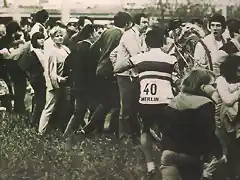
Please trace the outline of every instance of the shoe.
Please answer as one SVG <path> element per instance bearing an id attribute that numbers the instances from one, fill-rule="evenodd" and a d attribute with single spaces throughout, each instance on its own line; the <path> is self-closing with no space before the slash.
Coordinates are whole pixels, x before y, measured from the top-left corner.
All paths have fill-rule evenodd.
<path id="1" fill-rule="evenodd" d="M 148 173 L 147 171 L 146 180 L 157 180 L 161 179 L 159 171 L 155 168 L 156 169 L 154 169 L 149 172 Z"/>

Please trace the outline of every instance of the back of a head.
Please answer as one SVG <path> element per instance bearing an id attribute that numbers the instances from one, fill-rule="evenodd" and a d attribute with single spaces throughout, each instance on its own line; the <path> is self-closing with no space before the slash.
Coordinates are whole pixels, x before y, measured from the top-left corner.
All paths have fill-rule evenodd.
<path id="1" fill-rule="evenodd" d="M 49 17 L 49 13 L 44 9 L 43 9 L 39 11 L 35 14 L 35 21 L 42 24 L 46 22 L 47 21 Z"/>
<path id="2" fill-rule="evenodd" d="M 217 22 L 221 23 L 221 24 L 224 30 L 226 27 L 226 21 L 224 16 L 220 14 L 217 13 L 215 14 L 209 18 L 209 26 L 210 28 L 210 24 L 213 22 Z"/>
<path id="3" fill-rule="evenodd" d="M 133 23 L 139 25 L 140 25 L 141 19 L 142 17 L 147 18 L 149 17 L 145 14 L 143 13 L 138 13 L 134 15 L 133 18 Z"/>
<path id="4" fill-rule="evenodd" d="M 168 25 L 168 27 L 169 31 L 174 30 L 180 27 L 182 23 L 182 20 L 180 19 L 174 19 L 170 20 L 170 21 Z"/>
<path id="5" fill-rule="evenodd" d="M 93 24 L 87 24 L 82 30 L 80 36 L 81 36 L 81 40 L 82 38 L 83 40 L 88 38 L 94 33 L 95 29 Z"/>
<path id="6" fill-rule="evenodd" d="M 234 55 L 231 55 L 227 56 L 225 60 L 220 66 L 220 75 L 224 77 L 227 81 L 227 82 L 232 83 L 233 83 L 234 80 L 236 80 L 236 75 L 238 67 L 239 65 L 240 67 L 240 56 Z"/>
<path id="7" fill-rule="evenodd" d="M 236 19 L 231 19 L 231 20 L 228 24 L 228 28 L 231 38 L 235 37 L 234 36 L 234 33 L 236 33 L 240 34 L 240 20 Z"/>
<path id="8" fill-rule="evenodd" d="M 6 25 L 6 33 L 7 35 L 11 35 L 15 33 L 16 33 L 16 32 L 21 30 L 20 25 L 19 26 L 18 22 L 14 21 L 12 21 Z"/>
<path id="9" fill-rule="evenodd" d="M 193 70 L 189 72 L 183 80 L 181 86 L 181 91 L 184 92 L 192 94 L 198 94 L 202 92 L 201 87 L 202 85 L 206 85 L 211 81 L 211 77 L 214 77 L 214 75 L 211 71 L 203 69 L 193 69 Z"/>
<path id="10" fill-rule="evenodd" d="M 116 14 L 115 15 L 113 19 L 114 19 L 114 24 L 116 27 L 123 28 L 129 23 L 132 21 L 132 18 L 130 14 L 126 12 L 119 12 Z"/>
<path id="11" fill-rule="evenodd" d="M 157 28 L 152 29 L 147 32 L 145 40 L 148 47 L 153 48 L 161 48 L 163 46 L 165 37 L 165 30 L 162 28 L 159 27 Z"/>
<path id="12" fill-rule="evenodd" d="M 93 24 L 93 19 L 87 16 L 80 16 L 77 23 L 79 27 L 83 27 L 88 24 Z"/>

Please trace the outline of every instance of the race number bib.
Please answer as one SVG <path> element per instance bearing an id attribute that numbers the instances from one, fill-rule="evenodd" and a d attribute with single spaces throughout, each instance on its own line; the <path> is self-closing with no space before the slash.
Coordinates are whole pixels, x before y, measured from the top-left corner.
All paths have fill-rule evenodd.
<path id="1" fill-rule="evenodd" d="M 141 89 L 139 102 L 142 104 L 154 104 L 167 103 L 169 99 L 173 97 L 172 93 L 171 88 L 170 82 L 159 79 L 142 79 L 140 83 Z"/>

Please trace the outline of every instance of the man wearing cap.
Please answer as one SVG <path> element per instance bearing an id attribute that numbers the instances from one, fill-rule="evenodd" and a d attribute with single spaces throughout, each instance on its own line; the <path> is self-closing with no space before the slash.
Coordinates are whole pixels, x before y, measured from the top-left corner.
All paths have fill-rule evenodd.
<path id="1" fill-rule="evenodd" d="M 78 19 L 76 18 L 70 18 L 69 23 L 68 21 L 67 26 L 66 30 L 67 28 L 67 33 L 64 39 L 64 45 L 68 45 L 69 44 L 69 40 L 73 35 L 77 33 L 78 29 L 77 31 L 77 25 Z"/>
<path id="2" fill-rule="evenodd" d="M 81 31 L 83 28 L 84 27 L 88 24 L 93 24 L 93 19 L 89 17 L 85 16 L 80 16 L 77 23 L 78 32 L 72 35 L 72 36 L 69 40 L 68 45 L 67 43 L 68 48 L 72 51 L 74 50 L 76 46 L 79 41 L 83 40 L 83 38 L 81 36 Z"/>

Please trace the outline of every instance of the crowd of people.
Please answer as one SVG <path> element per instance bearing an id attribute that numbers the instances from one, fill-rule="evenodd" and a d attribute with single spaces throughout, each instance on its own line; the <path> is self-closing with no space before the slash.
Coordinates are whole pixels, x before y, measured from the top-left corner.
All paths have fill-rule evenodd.
<path id="1" fill-rule="evenodd" d="M 26 115 L 25 98 L 26 92 L 30 89 L 33 94 L 31 115 L 28 122 L 37 132 L 41 136 L 56 130 L 61 131 L 64 137 L 71 137 L 78 133 L 83 135 L 104 133 L 106 117 L 111 120 L 107 131 L 120 139 L 130 138 L 134 141 L 139 140 L 146 160 L 147 178 L 152 179 L 160 169 L 161 179 L 166 180 L 205 180 L 209 179 L 224 180 L 235 180 L 240 179 L 240 141 L 240 114 L 239 110 L 240 84 L 240 21 L 236 19 L 225 19 L 221 14 L 215 14 L 210 17 L 206 29 L 201 19 L 193 19 L 187 22 L 177 19 L 172 19 L 166 28 L 159 24 L 150 24 L 149 17 L 143 13 L 138 13 L 133 16 L 126 12 L 115 13 L 112 26 L 103 26 L 94 24 L 94 20 L 86 16 L 82 16 L 77 19 L 71 19 L 66 25 L 58 21 L 52 26 L 45 26 L 50 16 L 44 8 L 35 14 L 33 20 L 25 19 L 20 23 L 13 21 L 5 25 L 0 25 L 0 64 L 1 106 L 11 113 Z M 160 142 L 162 154 L 160 168 L 155 166 L 152 147 L 156 140 Z"/>

